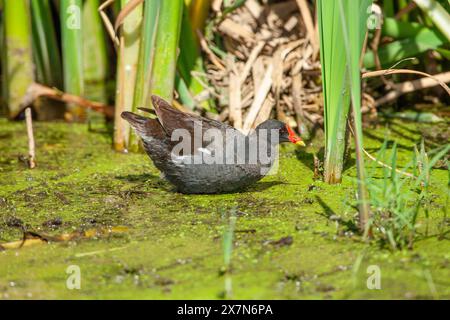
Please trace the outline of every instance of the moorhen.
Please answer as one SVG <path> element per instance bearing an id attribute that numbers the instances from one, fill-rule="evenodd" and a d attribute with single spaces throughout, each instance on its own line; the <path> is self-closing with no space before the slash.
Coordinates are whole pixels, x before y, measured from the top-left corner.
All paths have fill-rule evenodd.
<path id="1" fill-rule="evenodd" d="M 247 135 L 224 123 L 180 111 L 162 99 L 153 95 L 152 100 L 154 110 L 139 108 L 140 110 L 155 114 L 157 118 L 149 118 L 130 112 L 122 112 L 121 117 L 128 121 L 142 140 L 144 148 L 156 167 L 162 172 L 165 178 L 175 186 L 178 192 L 192 194 L 226 193 L 242 189 L 256 182 L 266 175 L 276 160 L 278 145 L 283 142 L 289 142 L 304 146 L 304 142 L 297 136 L 289 126 L 278 120 L 268 120 L 258 125 L 254 131 Z"/>

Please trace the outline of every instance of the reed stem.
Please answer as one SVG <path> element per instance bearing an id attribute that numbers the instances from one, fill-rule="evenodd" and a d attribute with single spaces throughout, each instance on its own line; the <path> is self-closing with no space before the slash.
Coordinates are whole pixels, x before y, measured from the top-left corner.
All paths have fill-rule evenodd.
<path id="1" fill-rule="evenodd" d="M 9 111 L 9 118 L 15 118 L 22 110 L 22 101 L 26 93 L 29 86 L 33 83 L 34 79 L 32 55 L 31 30 L 31 20 L 29 4 L 28 0 L 18 0 L 14 1 L 4 1 L 4 38 L 5 50 L 2 50 L 2 60 L 4 60 L 4 68 L 5 96 L 4 98 L 7 103 Z"/>
<path id="2" fill-rule="evenodd" d="M 64 90 L 69 93 L 80 96 L 84 96 L 84 81 L 83 48 L 83 35 L 82 12 L 82 0 L 61 0 L 60 5 L 61 26 L 62 46 L 62 53 L 64 80 Z M 85 109 L 75 104 L 67 104 L 66 120 L 73 121 L 83 121 L 86 117 Z"/>

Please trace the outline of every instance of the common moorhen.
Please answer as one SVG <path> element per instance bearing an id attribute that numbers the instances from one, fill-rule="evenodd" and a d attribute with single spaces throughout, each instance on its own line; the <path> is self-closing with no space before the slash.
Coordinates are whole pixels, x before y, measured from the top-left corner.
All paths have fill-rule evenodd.
<path id="1" fill-rule="evenodd" d="M 258 125 L 254 131 L 247 135 L 224 123 L 180 111 L 162 99 L 153 95 L 152 100 L 154 110 L 139 108 L 144 111 L 155 113 L 156 118 L 152 119 L 130 112 L 124 112 L 120 115 L 130 123 L 142 140 L 144 148 L 156 167 L 164 174 L 165 178 L 175 186 L 179 192 L 193 194 L 216 193 L 230 192 L 244 188 L 261 179 L 269 170 L 276 160 L 277 152 L 277 146 L 282 142 L 290 142 L 300 145 L 305 145 L 301 138 L 297 137 L 289 126 L 278 120 L 268 120 Z"/>

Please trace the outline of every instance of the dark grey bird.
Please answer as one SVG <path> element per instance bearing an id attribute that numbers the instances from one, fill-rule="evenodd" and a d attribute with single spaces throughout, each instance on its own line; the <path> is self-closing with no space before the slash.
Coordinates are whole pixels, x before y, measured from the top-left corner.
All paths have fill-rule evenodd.
<path id="1" fill-rule="evenodd" d="M 144 148 L 156 167 L 161 171 L 166 179 L 175 186 L 178 192 L 190 194 L 203 194 L 231 192 L 242 189 L 256 182 L 266 175 L 276 160 L 277 154 L 277 146 L 283 142 L 289 142 L 304 146 L 304 142 L 297 136 L 289 126 L 279 120 L 267 120 L 256 127 L 254 131 L 247 135 L 224 123 L 180 111 L 162 99 L 153 95 L 152 100 L 154 110 L 140 108 L 141 110 L 155 114 L 157 118 L 149 118 L 130 112 L 122 112 L 121 117 L 127 120 L 142 140 Z"/>

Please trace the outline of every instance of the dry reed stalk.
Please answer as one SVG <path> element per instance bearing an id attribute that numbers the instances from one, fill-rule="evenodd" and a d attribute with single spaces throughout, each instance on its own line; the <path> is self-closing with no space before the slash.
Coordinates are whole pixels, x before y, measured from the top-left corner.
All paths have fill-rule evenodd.
<path id="1" fill-rule="evenodd" d="M 27 107 L 25 110 L 26 125 L 28 138 L 28 151 L 29 155 L 28 162 L 29 168 L 32 169 L 36 167 L 35 152 L 35 143 L 33 131 L 32 118 L 32 112 L 30 107 Z"/>

